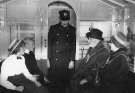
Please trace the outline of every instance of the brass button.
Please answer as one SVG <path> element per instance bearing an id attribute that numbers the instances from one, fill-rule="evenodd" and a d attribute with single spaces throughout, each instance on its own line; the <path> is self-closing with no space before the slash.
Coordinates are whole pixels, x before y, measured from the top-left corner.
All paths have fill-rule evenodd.
<path id="1" fill-rule="evenodd" d="M 56 53 L 60 52 L 58 51 L 60 50 L 56 50 Z"/>
<path id="2" fill-rule="evenodd" d="M 59 44 L 59 41 L 56 41 L 56 44 Z"/>

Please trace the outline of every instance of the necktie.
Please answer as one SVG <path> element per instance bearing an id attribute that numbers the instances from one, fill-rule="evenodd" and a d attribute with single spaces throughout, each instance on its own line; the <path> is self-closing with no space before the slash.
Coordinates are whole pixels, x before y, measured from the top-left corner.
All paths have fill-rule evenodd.
<path id="1" fill-rule="evenodd" d="M 19 56 L 17 56 L 17 59 L 23 59 Z"/>

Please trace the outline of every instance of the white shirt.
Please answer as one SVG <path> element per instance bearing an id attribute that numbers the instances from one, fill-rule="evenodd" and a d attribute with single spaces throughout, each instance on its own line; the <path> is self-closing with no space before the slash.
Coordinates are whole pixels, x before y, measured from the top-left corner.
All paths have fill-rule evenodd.
<path id="1" fill-rule="evenodd" d="M 20 73 L 24 74 L 25 77 L 30 80 L 34 82 L 36 81 L 36 78 L 31 75 L 27 68 L 25 64 L 25 59 L 22 55 L 21 58 L 22 59 L 17 59 L 17 55 L 10 55 L 3 63 L 1 67 L 0 82 L 1 85 L 8 89 L 10 89 L 15 90 L 16 86 L 12 84 L 12 83 L 7 80 L 9 76 L 12 76 L 22 74 Z"/>

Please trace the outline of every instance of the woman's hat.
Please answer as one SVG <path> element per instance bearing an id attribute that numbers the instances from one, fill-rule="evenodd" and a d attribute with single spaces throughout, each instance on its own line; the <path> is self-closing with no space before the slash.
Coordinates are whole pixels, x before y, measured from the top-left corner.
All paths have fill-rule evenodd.
<path id="1" fill-rule="evenodd" d="M 17 49 L 24 45 L 25 44 L 23 40 L 19 40 L 15 39 L 16 40 L 13 40 L 9 46 L 8 50 L 11 55 L 15 50 L 16 52 L 16 48 Z"/>
<path id="2" fill-rule="evenodd" d="M 103 40 L 102 34 L 104 33 L 100 30 L 95 28 L 92 28 L 89 33 L 88 31 L 86 34 L 87 39 L 88 38 L 95 38 L 96 39 Z"/>
<path id="3" fill-rule="evenodd" d="M 128 47 L 129 43 L 128 44 L 127 37 L 121 32 L 119 32 L 117 33 L 111 37 L 112 44 L 113 42 L 117 47 L 121 48 L 126 47 Z"/>
<path id="4" fill-rule="evenodd" d="M 68 10 L 61 10 L 59 11 L 60 19 L 64 21 L 66 20 L 70 20 L 70 11 Z"/>

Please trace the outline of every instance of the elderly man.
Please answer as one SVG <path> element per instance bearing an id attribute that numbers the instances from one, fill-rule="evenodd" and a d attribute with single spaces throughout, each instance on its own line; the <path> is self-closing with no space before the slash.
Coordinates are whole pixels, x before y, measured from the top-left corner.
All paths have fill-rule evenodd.
<path id="1" fill-rule="evenodd" d="M 98 29 L 93 28 L 93 29 L 90 30 L 90 32 L 86 33 L 86 37 L 88 38 L 89 47 L 88 51 L 86 55 L 81 61 L 73 77 L 72 83 L 73 89 L 73 93 L 83 93 L 84 91 L 88 91 L 90 93 L 94 93 L 91 91 L 94 91 L 91 86 L 95 85 L 93 84 L 98 84 L 99 82 L 98 71 L 99 68 L 103 67 L 109 55 L 109 53 L 108 49 L 104 46 L 103 41 L 102 34 L 104 33 Z"/>
<path id="2" fill-rule="evenodd" d="M 38 75 L 38 81 L 43 85 L 45 85 L 44 76 L 43 71 L 42 73 L 38 66 L 35 56 L 34 51 L 34 40 L 32 38 L 28 37 L 26 37 L 25 39 L 24 37 L 25 47 L 24 55 L 23 55 L 25 59 L 25 62 L 26 66 L 31 74 L 34 75 Z"/>

